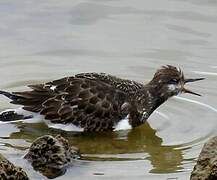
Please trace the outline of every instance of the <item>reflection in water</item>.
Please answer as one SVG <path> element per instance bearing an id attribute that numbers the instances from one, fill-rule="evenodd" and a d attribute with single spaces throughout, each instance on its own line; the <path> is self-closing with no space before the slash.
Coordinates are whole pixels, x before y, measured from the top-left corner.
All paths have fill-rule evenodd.
<path id="1" fill-rule="evenodd" d="M 131 160 L 142 159 L 149 160 L 154 168 L 149 172 L 154 173 L 163 173 L 176 172 L 182 169 L 181 164 L 183 160 L 182 151 L 178 146 L 166 146 L 162 145 L 163 140 L 156 135 L 156 130 L 152 129 L 148 123 L 140 127 L 134 129 L 130 131 L 111 132 L 95 133 L 75 133 L 69 132 L 59 131 L 55 129 L 48 129 L 45 125 L 40 123 L 41 124 L 19 124 L 18 127 L 21 131 L 12 133 L 9 138 L 12 139 L 24 139 L 29 142 L 31 142 L 36 138 L 43 135 L 48 134 L 56 135 L 59 134 L 68 139 L 70 144 L 78 147 L 84 156 L 83 159 L 90 160 L 115 160 L 113 161 L 122 160 Z"/>
<path id="2" fill-rule="evenodd" d="M 45 134 L 62 134 L 65 138 L 69 139 L 71 144 L 79 147 L 90 166 L 82 165 L 87 161 L 82 161 L 81 166 L 70 168 L 73 169 L 66 179 L 91 179 L 91 172 L 105 171 L 114 178 L 104 177 L 108 179 L 137 179 L 169 179 L 172 175 L 168 172 L 184 171 L 175 175 L 179 179 L 188 179 L 191 171 L 205 139 L 216 133 L 216 101 L 217 93 L 216 89 L 217 71 L 216 62 L 217 32 L 217 0 L 190 0 L 140 1 L 120 0 L 116 1 L 108 0 L 69 1 L 65 0 L 57 1 L 40 0 L 36 1 L 24 1 L 13 0 L 0 3 L 0 17 L 1 21 L 0 30 L 0 58 L 0 89 L 16 91 L 22 89 L 27 84 L 34 84 L 69 75 L 82 72 L 104 72 L 140 81 L 147 81 L 152 77 L 155 70 L 161 65 L 171 64 L 182 67 L 189 75 L 195 76 L 199 74 L 207 78 L 206 81 L 193 85 L 203 96 L 200 100 L 203 104 L 195 102 L 196 98 L 191 102 L 179 99 L 173 99 L 161 107 L 160 112 L 166 114 L 168 118 L 153 115 L 150 122 L 153 129 L 147 124 L 132 131 L 97 134 L 75 134 L 49 129 L 43 124 L 16 124 L 18 128 L 10 124 L 0 125 L 0 147 L 1 153 L 6 154 L 10 159 L 16 158 L 19 165 L 24 163 L 20 155 L 25 153 L 24 149 L 29 147 L 31 142 L 36 138 Z M 8 101 L 1 98 L 0 109 L 12 108 Z M 166 146 L 162 144 L 176 144 L 180 146 Z M 27 168 L 31 175 L 37 172 Z M 44 179 L 36 175 L 33 179 Z M 160 175 L 150 173 L 166 173 Z M 159 129 L 156 134 L 155 129 Z M 95 175 L 92 179 L 96 179 Z"/>

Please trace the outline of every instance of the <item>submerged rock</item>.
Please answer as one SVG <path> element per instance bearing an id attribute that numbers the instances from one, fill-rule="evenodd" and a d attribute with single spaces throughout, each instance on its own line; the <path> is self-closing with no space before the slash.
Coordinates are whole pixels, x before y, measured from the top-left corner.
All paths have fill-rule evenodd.
<path id="1" fill-rule="evenodd" d="M 79 153 L 77 148 L 69 146 L 68 141 L 59 135 L 55 137 L 49 135 L 45 135 L 36 139 L 32 144 L 30 148 L 28 153 L 25 155 L 25 159 L 26 159 L 31 162 L 32 165 L 34 169 L 41 172 L 41 173 L 49 178 L 54 178 L 56 177 L 64 174 L 66 170 L 66 167 L 72 163 L 74 159 L 80 158 L 79 157 Z"/>
<path id="2" fill-rule="evenodd" d="M 27 180 L 29 179 L 27 175 L 22 169 L 23 168 L 17 167 L 14 165 L 0 154 L 0 179 L 7 180 Z"/>
<path id="3" fill-rule="evenodd" d="M 211 139 L 206 143 L 205 144 L 200 154 L 196 164 L 191 174 L 191 180 L 216 180 L 217 178 L 217 136 Z"/>

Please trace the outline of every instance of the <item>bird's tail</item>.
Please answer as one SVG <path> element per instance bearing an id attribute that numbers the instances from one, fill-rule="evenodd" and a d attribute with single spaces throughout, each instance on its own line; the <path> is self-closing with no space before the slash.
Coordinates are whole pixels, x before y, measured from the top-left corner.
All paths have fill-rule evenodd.
<path id="1" fill-rule="evenodd" d="M 56 96 L 57 94 L 52 89 L 48 88 L 42 84 L 38 84 L 40 85 L 30 85 L 28 86 L 31 90 L 19 92 L 11 92 L 11 93 L 4 91 L 0 91 L 0 95 L 1 94 L 7 97 L 11 100 L 10 103 L 23 106 L 22 108 L 25 110 L 30 111 L 35 113 L 39 113 L 42 109 L 43 107 L 43 103 L 50 98 L 52 98 Z"/>
<path id="2" fill-rule="evenodd" d="M 16 101 L 18 98 L 18 96 L 8 92 L 4 91 L 1 91 L 0 89 L 0 94 L 1 94 L 14 101 Z"/>

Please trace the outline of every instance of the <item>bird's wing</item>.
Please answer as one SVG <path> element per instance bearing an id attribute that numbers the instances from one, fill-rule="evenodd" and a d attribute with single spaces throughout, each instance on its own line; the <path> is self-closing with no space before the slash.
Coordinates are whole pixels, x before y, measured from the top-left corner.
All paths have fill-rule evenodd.
<path id="1" fill-rule="evenodd" d="M 43 103 L 43 109 L 40 113 L 45 115 L 45 118 L 50 119 L 56 123 L 71 123 L 85 129 L 85 131 L 98 131 L 108 129 L 112 129 L 114 124 L 118 121 L 121 116 L 121 107 L 126 97 L 125 93 L 115 89 L 110 85 L 98 80 L 72 77 L 68 80 L 69 84 L 61 90 L 58 85 L 56 87 L 56 91 L 60 91 L 62 94 L 50 99 Z M 52 85 L 59 84 L 59 82 L 53 82 Z M 62 88 L 64 85 L 61 85 Z"/>
<path id="2" fill-rule="evenodd" d="M 121 106 L 124 102 L 126 98 L 126 94 L 123 92 L 114 88 L 110 85 L 96 79 L 79 78 L 73 77 L 67 77 L 69 78 L 64 78 L 41 85 L 29 86 L 33 89 L 32 91 L 18 92 L 13 93 L 21 98 L 12 103 L 20 104 L 24 105 L 24 109 L 31 111 L 40 111 L 41 115 L 45 115 L 45 119 L 49 119 L 54 123 L 62 123 L 64 124 L 71 123 L 85 129 L 87 131 L 98 131 L 108 129 L 112 129 L 114 124 L 118 121 L 121 116 Z"/>

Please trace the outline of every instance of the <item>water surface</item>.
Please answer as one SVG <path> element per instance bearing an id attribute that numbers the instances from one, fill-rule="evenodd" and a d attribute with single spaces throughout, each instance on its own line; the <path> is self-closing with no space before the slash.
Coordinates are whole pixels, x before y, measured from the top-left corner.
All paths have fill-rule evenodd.
<path id="1" fill-rule="evenodd" d="M 82 72 L 104 72 L 146 83 L 152 78 L 154 72 L 162 65 L 170 64 L 181 67 L 187 77 L 206 77 L 205 81 L 189 85 L 194 90 L 202 94 L 202 97 L 194 97 L 190 95 L 182 95 L 177 98 L 173 98 L 164 104 L 151 116 L 146 124 L 131 131 L 123 131 L 110 133 L 90 134 L 71 133 L 50 129 L 42 123 L 28 124 L 22 123 L 0 124 L 0 152 L 13 162 L 23 167 L 32 179 L 42 179 L 46 178 L 34 171 L 28 163 L 22 159 L 32 141 L 39 136 L 46 134 L 61 134 L 69 140 L 70 144 L 79 147 L 84 157 L 69 168 L 65 175 L 56 179 L 108 179 L 188 179 L 203 144 L 207 139 L 216 134 L 217 122 L 216 116 L 217 110 L 217 65 L 216 61 L 217 55 L 217 5 L 216 1 L 188 0 L 183 1 L 179 0 L 174 1 L 168 0 L 159 1 L 155 0 L 143 1 L 117 0 L 77 0 L 73 1 L 43 0 L 34 1 L 28 0 L 0 0 L 0 89 L 11 91 L 24 90 L 27 84 L 39 83 Z M 0 110 L 16 107 L 8 103 L 7 99 L 0 97 Z"/>

